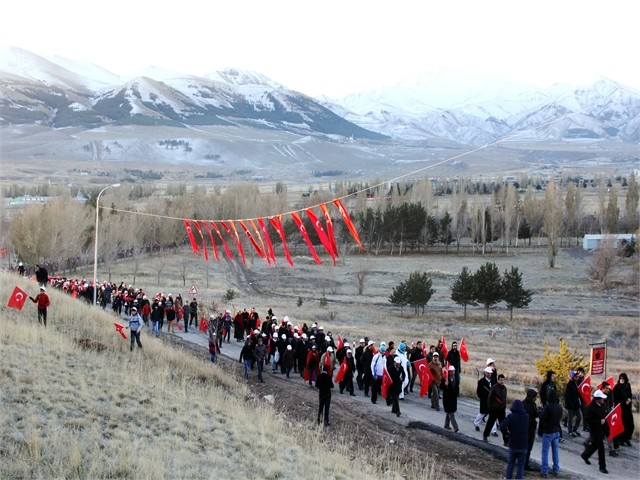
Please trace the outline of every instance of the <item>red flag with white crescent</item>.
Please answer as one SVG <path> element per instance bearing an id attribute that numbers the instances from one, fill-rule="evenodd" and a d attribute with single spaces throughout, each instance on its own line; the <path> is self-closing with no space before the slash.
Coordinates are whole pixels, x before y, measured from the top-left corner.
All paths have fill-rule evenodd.
<path id="1" fill-rule="evenodd" d="M 440 346 L 442 358 L 443 363 L 446 359 L 448 351 L 446 344 L 446 341 L 443 335 L 441 338 L 441 344 Z"/>
<path id="2" fill-rule="evenodd" d="M 333 261 L 334 265 L 336 264 L 334 251 L 330 242 L 323 228 L 321 223 L 311 208 L 307 208 L 306 213 L 314 227 L 319 238 L 325 249 L 331 257 Z"/>
<path id="3" fill-rule="evenodd" d="M 216 233 L 220 239 L 223 245 L 226 254 L 229 259 L 232 260 L 233 258 L 232 254 L 228 246 L 228 245 L 215 222 L 211 221 L 210 223 Z"/>
<path id="4" fill-rule="evenodd" d="M 449 362 L 446 362 L 446 363 L 443 368 L 442 373 L 442 377 L 445 381 L 445 383 L 448 379 L 449 371 Z"/>
<path id="5" fill-rule="evenodd" d="M 125 328 L 124 326 L 114 322 L 114 325 L 117 332 L 122 336 L 123 340 L 126 340 L 127 338 L 127 337 L 123 330 Z"/>
<path id="6" fill-rule="evenodd" d="M 246 262 L 242 245 L 233 221 L 229 221 L 229 223 L 233 229 L 233 233 L 230 227 L 223 221 L 218 221 L 223 227 L 230 237 L 231 236 L 235 243 L 239 254 L 242 260 L 243 264 L 246 264 Z"/>
<path id="7" fill-rule="evenodd" d="M 321 264 L 322 262 L 318 256 L 314 248 L 306 230 L 300 217 L 297 212 L 292 212 L 291 215 L 298 228 L 307 244 L 316 264 Z"/>
<path id="8" fill-rule="evenodd" d="M 17 286 L 16 286 L 13 291 L 8 302 L 7 307 L 11 308 L 15 308 L 21 311 L 28 297 L 28 294 L 24 290 Z"/>
<path id="9" fill-rule="evenodd" d="M 386 399 L 387 397 L 388 389 L 392 384 L 393 383 L 391 378 L 386 368 L 384 368 L 383 373 L 382 383 L 381 390 L 381 396 Z"/>
<path id="10" fill-rule="evenodd" d="M 463 361 L 466 362 L 470 359 L 469 358 L 467 347 L 464 338 L 462 338 L 460 342 L 460 356 Z"/>
<path id="11" fill-rule="evenodd" d="M 591 381 L 590 376 L 586 376 L 580 384 L 578 388 L 584 404 L 585 405 L 589 404 L 591 400 Z"/>
<path id="12" fill-rule="evenodd" d="M 206 333 L 208 330 L 208 320 L 204 318 L 203 317 L 200 321 L 199 327 L 199 331 Z"/>
<path id="13" fill-rule="evenodd" d="M 331 242 L 332 248 L 336 256 L 338 256 L 338 251 L 334 233 L 332 220 L 328 208 L 326 204 L 321 204 L 319 206 L 322 211 L 324 216 L 327 229 L 327 236 Z"/>
<path id="14" fill-rule="evenodd" d="M 208 233 L 213 250 L 215 260 L 217 261 L 219 260 L 219 256 L 216 244 L 210 227 L 206 221 L 202 221 L 202 225 Z"/>
<path id="15" fill-rule="evenodd" d="M 615 382 L 613 377 L 611 376 L 605 380 L 605 383 L 609 384 L 610 388 L 613 389 L 615 385 Z"/>
<path id="16" fill-rule="evenodd" d="M 188 236 L 190 242 L 193 250 L 195 254 L 199 253 L 199 248 L 195 240 L 190 223 L 188 220 L 184 219 L 184 222 Z"/>
<path id="17" fill-rule="evenodd" d="M 343 381 L 345 375 L 348 368 L 348 365 L 346 359 L 344 359 L 341 364 L 340 368 L 339 368 L 335 378 L 335 382 L 339 382 Z"/>
<path id="18" fill-rule="evenodd" d="M 358 244 L 362 252 L 364 249 L 363 247 L 356 229 L 351 220 L 348 213 L 339 198 L 332 201 L 338 209 L 345 223 L 351 234 Z"/>
<path id="19" fill-rule="evenodd" d="M 625 428 L 622 419 L 622 413 L 621 404 L 617 404 L 605 418 L 609 426 L 609 433 L 608 440 L 611 440 L 618 435 L 624 432 Z"/>
<path id="20" fill-rule="evenodd" d="M 286 259 L 292 268 L 294 265 L 292 260 L 290 254 L 286 241 L 283 227 L 281 221 L 281 215 L 276 217 L 269 217 L 270 222 L 280 236 L 285 254 Z"/>
<path id="21" fill-rule="evenodd" d="M 259 241 L 261 249 L 264 255 L 264 257 L 269 265 L 271 264 L 271 258 L 265 246 L 261 233 L 253 219 L 249 219 L 249 222 L 253 228 L 255 233 L 255 237 Z"/>
<path id="22" fill-rule="evenodd" d="M 262 218 L 258 218 L 258 224 L 259 224 L 266 242 L 268 255 L 275 265 L 276 262 L 275 255 L 272 243 L 270 237 L 268 233 L 267 225 Z"/>
<path id="23" fill-rule="evenodd" d="M 193 220 L 193 222 L 201 238 L 204 254 L 205 260 L 208 261 L 208 251 L 207 249 L 205 240 L 199 223 L 197 220 Z"/>
<path id="24" fill-rule="evenodd" d="M 244 223 L 242 221 L 238 221 L 238 222 L 244 231 L 247 237 L 257 253 L 260 258 L 265 258 L 265 254 L 264 253 L 253 237 L 251 233 Z"/>

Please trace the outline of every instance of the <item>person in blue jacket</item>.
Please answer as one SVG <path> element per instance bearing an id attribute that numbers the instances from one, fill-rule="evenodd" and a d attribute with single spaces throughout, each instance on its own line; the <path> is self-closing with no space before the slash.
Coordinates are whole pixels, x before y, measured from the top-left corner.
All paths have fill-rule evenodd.
<path id="1" fill-rule="evenodd" d="M 524 469 L 528 447 L 529 416 L 526 412 L 521 400 L 515 400 L 512 405 L 510 410 L 511 412 L 500 425 L 500 429 L 504 437 L 508 439 L 509 453 L 505 476 L 508 480 L 512 478 L 514 468 L 517 462 L 516 480 L 524 478 Z"/>

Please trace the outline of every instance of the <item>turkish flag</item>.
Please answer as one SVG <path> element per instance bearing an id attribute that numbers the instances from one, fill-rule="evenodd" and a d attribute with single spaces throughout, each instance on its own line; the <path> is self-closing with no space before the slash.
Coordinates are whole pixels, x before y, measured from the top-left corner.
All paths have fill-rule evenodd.
<path id="1" fill-rule="evenodd" d="M 441 347 L 442 361 L 444 362 L 446 359 L 448 351 L 446 344 L 446 341 L 443 335 L 441 338 L 441 344 L 440 349 Z"/>
<path id="2" fill-rule="evenodd" d="M 20 287 L 16 286 L 13 291 L 7 305 L 7 307 L 11 308 L 15 308 L 19 310 L 23 308 L 25 302 L 29 295 L 23 290 Z"/>
<path id="3" fill-rule="evenodd" d="M 460 354 L 461 358 L 464 362 L 468 362 L 469 357 L 468 355 L 468 351 L 463 337 L 460 342 Z"/>
<path id="4" fill-rule="evenodd" d="M 178 327 L 181 332 L 183 329 L 182 324 L 181 326 L 180 320 L 176 320 L 176 324 Z"/>
<path id="5" fill-rule="evenodd" d="M 613 389 L 615 385 L 615 382 L 612 376 L 605 380 L 606 383 L 609 384 L 611 389 Z"/>
<path id="6" fill-rule="evenodd" d="M 340 335 L 338 335 L 338 342 L 336 346 L 336 350 L 339 350 L 344 347 L 344 345 L 343 340 L 342 340 Z"/>
<path id="7" fill-rule="evenodd" d="M 123 332 L 124 326 L 117 323 L 114 323 L 116 330 L 121 335 L 123 339 L 126 339 L 127 337 L 125 333 Z"/>
<path id="8" fill-rule="evenodd" d="M 582 382 L 579 386 L 579 392 L 582 398 L 585 405 L 589 404 L 591 400 L 591 381 L 590 376 L 586 376 Z"/>
<path id="9" fill-rule="evenodd" d="M 389 386 L 393 383 L 391 378 L 386 368 L 383 371 L 383 376 L 381 390 L 381 396 L 386 399 L 387 397 L 387 393 Z"/>
<path id="10" fill-rule="evenodd" d="M 449 370 L 448 368 L 450 364 L 448 363 L 450 362 L 446 362 L 442 372 L 442 377 L 446 383 L 447 379 L 448 381 Z"/>
<path id="11" fill-rule="evenodd" d="M 206 333 L 208 329 L 208 321 L 204 318 L 203 317 L 200 321 L 199 330 L 204 333 Z"/>
<path id="12" fill-rule="evenodd" d="M 622 414 L 621 405 L 617 403 L 616 407 L 604 418 L 609 426 L 609 433 L 608 440 L 611 440 L 618 435 L 624 432 L 624 426 L 622 420 Z"/>
<path id="13" fill-rule="evenodd" d="M 347 362 L 346 359 L 344 359 L 336 375 L 335 382 L 339 382 L 343 381 L 344 376 L 348 368 Z"/>
<path id="14" fill-rule="evenodd" d="M 432 379 L 431 376 L 426 359 L 427 358 L 423 358 L 413 363 L 413 364 L 417 371 L 420 379 L 421 384 L 420 397 L 422 398 L 427 393 L 429 385 Z"/>

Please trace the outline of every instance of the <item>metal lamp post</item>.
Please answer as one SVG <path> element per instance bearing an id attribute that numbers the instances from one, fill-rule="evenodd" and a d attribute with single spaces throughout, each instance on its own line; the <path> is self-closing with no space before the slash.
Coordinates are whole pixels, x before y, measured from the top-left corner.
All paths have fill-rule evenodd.
<path id="1" fill-rule="evenodd" d="M 93 288 L 93 305 L 97 305 L 97 275 L 98 253 L 98 238 L 99 216 L 99 200 L 102 193 L 106 190 L 110 188 L 116 188 L 120 186 L 120 183 L 116 183 L 108 186 L 102 189 L 98 194 L 96 200 L 96 215 L 95 234 L 94 257 Z"/>

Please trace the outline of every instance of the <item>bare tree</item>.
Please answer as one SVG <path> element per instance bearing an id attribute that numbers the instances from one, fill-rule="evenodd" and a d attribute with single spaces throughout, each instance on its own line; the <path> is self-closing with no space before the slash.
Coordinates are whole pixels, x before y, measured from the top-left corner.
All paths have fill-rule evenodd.
<path id="1" fill-rule="evenodd" d="M 595 251 L 588 267 L 588 274 L 591 279 L 598 282 L 604 289 L 608 289 L 610 285 L 612 275 L 620 262 L 620 258 L 616 246 L 616 239 L 612 236 L 606 235 Z"/>
<path id="2" fill-rule="evenodd" d="M 618 196 L 617 189 L 614 184 L 610 189 L 609 196 L 609 200 L 606 211 L 606 229 L 607 233 L 617 233 L 618 229 L 618 223 L 620 215 L 620 210 L 618 206 Z"/>
<path id="3" fill-rule="evenodd" d="M 625 203 L 625 219 L 628 231 L 633 231 L 638 228 L 639 221 L 638 208 L 640 198 L 637 180 L 635 175 L 631 174 L 628 180 L 627 191 Z"/>
<path id="4" fill-rule="evenodd" d="M 355 272 L 357 285 L 358 295 L 362 295 L 364 290 L 366 278 L 371 274 L 371 263 L 367 257 L 364 261 L 360 262 L 359 269 Z"/>
<path id="5" fill-rule="evenodd" d="M 555 259 L 558 252 L 563 225 L 563 216 L 562 199 L 560 194 L 560 190 L 556 187 L 555 183 L 552 179 L 547 186 L 544 200 L 543 213 L 543 230 L 547 237 L 547 252 L 549 267 L 554 269 L 555 263 Z"/>

